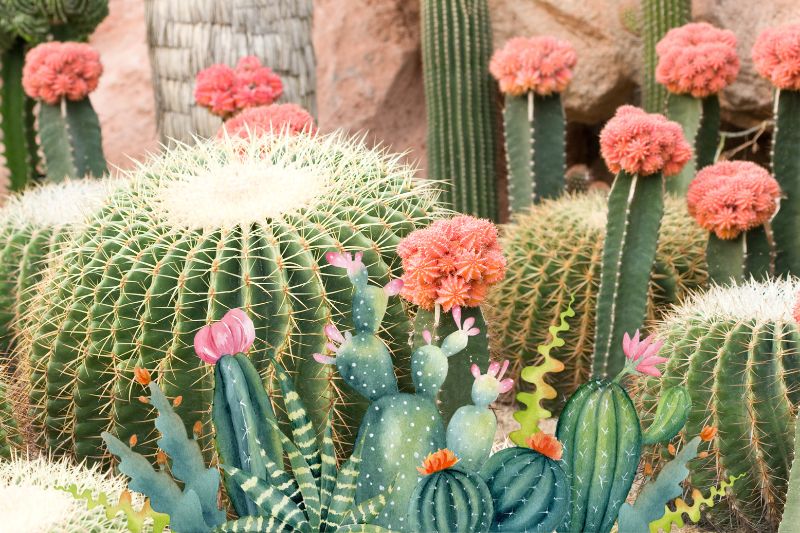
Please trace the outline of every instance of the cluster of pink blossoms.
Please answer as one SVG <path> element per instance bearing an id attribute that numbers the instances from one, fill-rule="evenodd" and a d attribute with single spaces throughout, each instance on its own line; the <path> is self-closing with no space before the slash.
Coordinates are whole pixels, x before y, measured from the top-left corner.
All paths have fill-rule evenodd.
<path id="1" fill-rule="evenodd" d="M 235 69 L 221 63 L 213 65 L 199 72 L 196 78 L 195 99 L 198 104 L 209 109 L 213 114 L 223 117 L 228 117 L 237 112 L 247 108 L 272 104 L 282 93 L 283 87 L 279 76 L 268 67 L 262 65 L 259 59 L 253 56 L 247 56 L 239 60 Z"/>
<path id="2" fill-rule="evenodd" d="M 607 166 L 612 172 L 617 173 L 623 170 L 629 174 L 650 175 L 661 171 L 666 176 L 678 174 L 692 156 L 691 148 L 684 138 L 681 126 L 659 114 L 650 114 L 637 107 L 627 105 L 619 107 L 614 117 L 610 119 L 602 131 L 600 137 L 601 152 Z"/>
<path id="3" fill-rule="evenodd" d="M 98 52 L 88 44 L 71 42 L 47 42 L 34 47 L 26 55 L 23 71 L 22 85 L 27 95 L 34 99 L 39 99 L 51 105 L 57 104 L 64 98 L 74 101 L 82 100 L 96 89 L 103 70 Z"/>
<path id="4" fill-rule="evenodd" d="M 670 30 L 655 47 L 659 58 L 656 70 L 656 80 L 665 86 L 670 92 L 678 94 L 690 94 L 696 98 L 702 98 L 718 93 L 735 80 L 740 68 L 740 63 L 736 50 L 737 39 L 732 31 L 715 28 L 706 22 L 689 24 Z"/>
<path id="5" fill-rule="evenodd" d="M 510 39 L 505 46 L 494 53 L 489 68 L 492 75 L 498 80 L 500 89 L 504 93 L 518 96 L 531 91 L 541 95 L 547 95 L 564 91 L 572 78 L 572 71 L 577 61 L 575 50 L 569 42 L 548 36 L 538 36 L 530 38 L 519 37 Z"/>
<path id="6" fill-rule="evenodd" d="M 279 132 L 287 130 L 291 133 L 296 134 L 301 132 L 311 134 L 315 133 L 317 129 L 312 116 L 300 105 L 290 103 L 254 107 L 245 110 L 226 121 L 218 130 L 217 137 L 222 138 L 227 135 L 232 138 L 239 138 L 246 139 L 252 136 L 257 136 L 274 131 Z"/>
<path id="7" fill-rule="evenodd" d="M 752 56 L 757 72 L 762 76 L 768 79 L 777 89 L 800 90 L 800 24 L 791 24 L 779 27 L 767 29 L 759 35 L 752 49 Z"/>
<path id="8" fill-rule="evenodd" d="M 777 203 L 781 193 L 779 184 L 765 169 L 753 163 L 744 161 L 723 161 L 702 169 L 691 183 L 687 193 L 688 211 L 704 229 L 714 232 L 719 239 L 733 239 L 743 232 L 762 225 L 771 219 L 777 209 Z"/>
<path id="9" fill-rule="evenodd" d="M 402 260 L 404 272 L 401 296 L 425 309 L 433 309 L 438 303 L 446 312 L 455 307 L 475 307 L 483 301 L 490 286 L 502 280 L 505 275 L 506 262 L 497 239 L 497 229 L 491 222 L 464 215 L 434 222 L 431 226 L 413 232 L 399 243 L 397 251 Z"/>

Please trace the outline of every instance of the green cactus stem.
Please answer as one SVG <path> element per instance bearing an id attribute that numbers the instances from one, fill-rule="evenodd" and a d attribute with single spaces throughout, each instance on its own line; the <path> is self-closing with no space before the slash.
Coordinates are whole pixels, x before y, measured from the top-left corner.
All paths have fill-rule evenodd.
<path id="1" fill-rule="evenodd" d="M 775 126 L 773 134 L 772 157 L 773 174 L 780 186 L 783 196 L 779 209 L 772 222 L 776 249 L 775 273 L 779 276 L 791 275 L 800 276 L 800 233 L 797 228 L 800 217 L 800 152 L 797 148 L 800 144 L 800 128 L 796 127 L 800 119 L 800 91 L 786 90 L 777 90 L 775 100 Z"/>
<path id="2" fill-rule="evenodd" d="M 667 191 L 680 196 L 685 196 L 687 190 L 697 171 L 714 163 L 718 143 L 720 122 L 719 100 L 717 95 L 712 95 L 702 99 L 693 97 L 689 95 L 669 94 L 667 98 L 667 118 L 681 124 L 685 138 L 694 148 L 693 157 L 683 168 L 680 173 L 667 181 Z"/>
<path id="3" fill-rule="evenodd" d="M 702 116 L 699 128 L 694 139 L 694 153 L 696 170 L 700 170 L 715 163 L 719 139 L 721 119 L 719 97 L 716 95 L 706 97 L 702 101 Z"/>
<path id="4" fill-rule="evenodd" d="M 411 498 L 408 513 L 412 531 L 435 533 L 455 532 L 462 533 L 488 533 L 494 513 L 492 496 L 484 480 L 475 473 L 456 465 L 427 475 L 418 484 Z"/>
<path id="5" fill-rule="evenodd" d="M 52 105 L 40 101 L 39 118 L 39 131 L 45 162 L 47 179 L 52 182 L 59 182 L 65 179 L 88 176 L 99 177 L 107 173 L 107 168 L 102 146 L 101 133 L 99 121 L 89 99 L 77 101 L 62 100 L 60 104 Z"/>
<path id="6" fill-rule="evenodd" d="M 751 277 L 761 280 L 767 279 L 772 272 L 772 251 L 768 235 L 769 229 L 763 225 L 742 233 L 737 237 L 732 239 L 721 239 L 714 233 L 710 232 L 706 254 L 708 269 L 709 281 L 718 284 L 739 283 Z"/>
<path id="7" fill-rule="evenodd" d="M 656 81 L 655 76 L 658 59 L 656 52 L 656 45 L 670 29 L 684 25 L 690 21 L 691 13 L 691 0 L 642 0 L 644 57 L 644 80 L 642 88 L 643 107 L 649 112 L 663 112 L 666 101 L 666 89 Z"/>
<path id="8" fill-rule="evenodd" d="M 545 198 L 556 198 L 563 193 L 565 186 L 565 119 L 560 93 L 543 96 L 532 91 L 522 96 L 506 95 L 503 115 L 508 175 L 509 209 L 514 213 L 529 209 L 532 202 L 536 203 Z"/>
<path id="9" fill-rule="evenodd" d="M 597 301 L 597 319 L 593 367 L 593 376 L 600 379 L 612 377 L 622 369 L 625 360 L 622 351 L 622 339 L 625 332 L 633 331 L 641 327 L 646 317 L 648 288 L 653 265 L 655 261 L 659 231 L 664 210 L 664 179 L 660 173 L 647 176 L 632 175 L 622 170 L 616 177 L 609 196 L 606 236 L 604 245 L 600 285 Z"/>
<path id="10" fill-rule="evenodd" d="M 9 174 L 9 188 L 13 191 L 21 191 L 36 177 L 37 149 L 32 117 L 33 101 L 26 96 L 22 87 L 22 74 L 26 45 L 22 39 L 16 39 L 12 46 L 0 54 L 0 73 L 2 80 L 0 87 L 0 128 L 2 128 L 2 152 Z"/>
<path id="11" fill-rule="evenodd" d="M 466 0 L 458 3 L 448 0 L 423 0 L 421 11 L 423 69 L 427 120 L 428 175 L 445 184 L 443 200 L 457 211 L 494 220 L 498 219 L 495 160 L 496 155 L 495 86 L 487 68 L 492 50 L 492 34 L 487 0 Z"/>
<path id="12" fill-rule="evenodd" d="M 788 483 L 788 488 L 785 506 L 778 531 L 778 533 L 791 533 L 795 532 L 800 521 L 800 455 L 797 453 L 800 448 L 800 424 L 795 419 L 795 426 L 794 455 Z"/>

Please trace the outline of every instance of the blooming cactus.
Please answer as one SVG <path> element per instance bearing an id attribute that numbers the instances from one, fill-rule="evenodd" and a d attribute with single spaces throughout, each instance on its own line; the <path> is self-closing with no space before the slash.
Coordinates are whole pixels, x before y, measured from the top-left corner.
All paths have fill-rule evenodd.
<path id="1" fill-rule="evenodd" d="M 530 91 L 543 95 L 562 92 L 572 79 L 572 71 L 578 60 L 573 46 L 567 41 L 550 36 L 537 36 L 529 38 L 519 37 L 510 39 L 505 46 L 494 53 L 489 66 L 490 72 L 498 80 L 501 92 L 517 96 L 525 94 Z"/>
<path id="2" fill-rule="evenodd" d="M 661 377 L 661 372 L 655 366 L 667 362 L 667 358 L 661 357 L 657 355 L 663 345 L 663 341 L 655 339 L 654 335 L 650 335 L 643 340 L 640 340 L 640 332 L 637 330 L 632 340 L 626 331 L 623 341 L 623 350 L 630 366 L 637 372 L 656 377 Z"/>
<path id="3" fill-rule="evenodd" d="M 228 117 L 239 111 L 252 107 L 272 104 L 281 94 L 283 89 L 281 79 L 270 68 L 261 65 L 259 59 L 253 56 L 246 56 L 239 60 L 238 65 L 234 68 L 221 64 L 215 64 L 199 72 L 196 78 L 195 97 L 197 104 L 208 109 L 211 113 L 223 117 Z"/>
<path id="4" fill-rule="evenodd" d="M 220 321 L 204 327 L 199 330 L 194 339 L 194 347 L 197 354 L 204 362 L 215 364 L 223 355 L 233 355 L 246 352 L 255 341 L 255 328 L 253 322 L 242 310 L 237 308 L 227 312 Z"/>
<path id="5" fill-rule="evenodd" d="M 259 135 L 272 132 L 279 132 L 285 128 L 292 133 L 315 133 L 317 129 L 312 116 L 299 105 L 291 103 L 284 104 L 274 104 L 249 108 L 244 110 L 226 121 L 218 130 L 217 137 L 248 138 L 252 135 Z"/>
<path id="6" fill-rule="evenodd" d="M 82 100 L 97 88 L 103 70 L 98 52 L 88 44 L 71 42 L 47 42 L 32 48 L 26 56 L 22 83 L 26 93 L 33 99 L 39 99 L 54 106 L 64 98 L 74 101 Z"/>

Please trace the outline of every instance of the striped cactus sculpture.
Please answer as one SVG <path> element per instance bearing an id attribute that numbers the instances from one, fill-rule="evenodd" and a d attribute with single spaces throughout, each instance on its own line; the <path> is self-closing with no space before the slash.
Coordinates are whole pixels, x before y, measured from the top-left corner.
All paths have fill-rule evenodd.
<path id="1" fill-rule="evenodd" d="M 350 285 L 345 276 L 324 261 L 326 251 L 361 248 L 375 278 L 386 283 L 400 264 L 394 251 L 401 237 L 438 214 L 433 186 L 414 178 L 411 170 L 395 158 L 337 134 L 326 136 L 292 135 L 288 133 L 238 141 L 227 139 L 177 147 L 133 172 L 130 183 L 116 193 L 64 246 L 62 255 L 48 269 L 40 291 L 32 301 L 18 351 L 19 357 L 30 358 L 35 427 L 42 432 L 49 450 L 97 461 L 106 457 L 97 436 L 105 429 L 124 441 L 137 433 L 142 454 L 156 454 L 150 407 L 135 400 L 142 388 L 133 380 L 136 365 L 153 373 L 169 398 L 183 397 L 178 411 L 189 428 L 199 419 L 203 425 L 200 442 L 209 451 L 213 372 L 192 354 L 194 332 L 238 306 L 254 318 L 256 332 L 254 365 L 264 381 L 271 380 L 271 357 L 283 362 L 291 374 L 319 432 L 325 426 L 329 411 L 334 410 L 334 441 L 347 448 L 355 440 L 351 430 L 367 406 L 310 357 L 325 346 L 324 325 L 349 318 Z M 410 323 L 401 302 L 392 301 L 385 310 L 391 321 L 385 332 L 394 363 L 408 373 L 409 350 L 406 341 Z"/>
<path id="2" fill-rule="evenodd" d="M 492 37 L 487 0 L 469 0 L 458 2 L 451 0 L 422 0 L 422 47 L 426 108 L 428 121 L 427 144 L 429 177 L 445 183 L 443 200 L 457 211 L 494 220 L 498 218 L 495 176 L 496 138 L 494 85 L 488 71 L 489 61 L 492 50 Z"/>

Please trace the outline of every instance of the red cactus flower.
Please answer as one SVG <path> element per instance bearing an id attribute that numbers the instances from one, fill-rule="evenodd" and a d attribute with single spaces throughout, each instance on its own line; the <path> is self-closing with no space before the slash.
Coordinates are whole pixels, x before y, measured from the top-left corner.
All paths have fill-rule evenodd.
<path id="1" fill-rule="evenodd" d="M 398 249 L 404 270 L 402 296 L 413 303 L 430 311 L 437 303 L 446 311 L 458 306 L 474 307 L 482 302 L 489 286 L 504 278 L 506 263 L 497 239 L 497 229 L 491 222 L 468 216 L 459 216 L 451 219 L 438 221 L 426 228 L 413 232 L 400 242 Z"/>
<path id="2" fill-rule="evenodd" d="M 212 114 L 225 117 L 237 110 L 235 96 L 237 82 L 234 70 L 227 65 L 215 64 L 197 73 L 194 96 L 198 105 L 208 108 Z"/>
<path id="3" fill-rule="evenodd" d="M 259 136 L 273 131 L 278 132 L 286 130 L 294 134 L 303 132 L 312 134 L 317 131 L 313 117 L 301 106 L 291 103 L 255 107 L 247 109 L 227 120 L 220 128 L 217 133 L 218 138 L 228 137 L 245 139 L 254 136 Z"/>
<path id="4" fill-rule="evenodd" d="M 41 100 L 52 105 L 58 104 L 63 98 L 74 101 L 82 100 L 97 88 L 103 70 L 98 52 L 88 44 L 71 42 L 47 42 L 34 47 L 26 55 L 22 83 L 24 90 L 29 97 Z"/>
<path id="5" fill-rule="evenodd" d="M 532 91 L 542 95 L 562 92 L 572 79 L 572 71 L 577 61 L 577 56 L 572 45 L 567 41 L 548 36 L 539 36 L 530 38 L 519 37 L 511 39 L 500 49 L 495 52 L 490 62 L 489 71 L 498 80 L 501 92 L 517 96 Z"/>
<path id="6" fill-rule="evenodd" d="M 713 232 L 721 239 L 734 239 L 742 232 L 761 225 L 770 220 L 776 211 L 781 192 L 778 183 L 765 169 L 751 162 L 739 161 L 724 161 L 702 169 L 691 183 L 687 193 L 687 202 L 689 212 L 703 228 Z"/>
<path id="7" fill-rule="evenodd" d="M 532 449 L 551 459 L 558 461 L 562 458 L 563 450 L 561 443 L 553 436 L 540 431 L 539 431 L 526 439 L 526 444 Z"/>
<path id="8" fill-rule="evenodd" d="M 800 24 L 791 24 L 773 28 L 769 28 L 765 30 L 758 36 L 752 49 L 752 56 L 757 72 L 779 89 L 800 90 Z"/>
<path id="9" fill-rule="evenodd" d="M 451 450 L 447 449 L 441 449 L 436 452 L 432 453 L 425 458 L 422 467 L 417 467 L 418 472 L 423 475 L 429 475 L 434 473 L 454 466 L 459 460 Z"/>
<path id="10" fill-rule="evenodd" d="M 235 69 L 223 64 L 215 64 L 197 73 L 194 96 L 197 104 L 207 108 L 214 114 L 224 118 L 244 109 L 272 104 L 282 93 L 282 83 L 279 76 L 269 68 L 262 65 L 259 59 L 253 56 L 246 56 L 239 61 Z"/>
<path id="11" fill-rule="evenodd" d="M 665 86 L 670 92 L 678 94 L 690 94 L 696 98 L 703 98 L 719 92 L 735 80 L 741 65 L 736 50 L 737 41 L 733 32 L 717 28 L 705 22 L 687 24 L 669 31 L 657 45 L 658 63 L 656 70 L 656 80 Z"/>
<path id="12" fill-rule="evenodd" d="M 650 175 L 661 171 L 666 176 L 676 175 L 691 158 L 692 150 L 683 135 L 681 126 L 659 114 L 649 114 L 635 106 L 626 105 L 619 108 L 614 116 L 603 129 L 600 136 L 601 152 L 609 169 L 616 174 L 622 170 L 631 174 Z"/>

